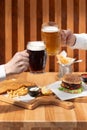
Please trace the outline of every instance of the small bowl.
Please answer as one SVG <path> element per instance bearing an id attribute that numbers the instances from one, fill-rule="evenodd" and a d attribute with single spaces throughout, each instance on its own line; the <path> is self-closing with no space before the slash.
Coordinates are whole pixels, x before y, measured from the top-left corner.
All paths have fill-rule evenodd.
<path id="1" fill-rule="evenodd" d="M 87 83 L 87 74 L 85 73 L 83 74 L 81 74 L 82 81 L 86 83 Z"/>
<path id="2" fill-rule="evenodd" d="M 30 87 L 29 90 L 28 88 L 30 96 L 36 97 L 37 96 L 40 94 L 40 88 L 37 86 L 32 86 L 34 87 Z"/>

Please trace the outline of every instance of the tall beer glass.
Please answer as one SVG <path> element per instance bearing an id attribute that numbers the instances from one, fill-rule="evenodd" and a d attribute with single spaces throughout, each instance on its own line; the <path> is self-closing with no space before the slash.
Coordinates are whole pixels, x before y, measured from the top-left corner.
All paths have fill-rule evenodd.
<path id="1" fill-rule="evenodd" d="M 41 33 L 42 40 L 45 42 L 48 55 L 55 55 L 59 53 L 60 49 L 61 40 L 61 36 L 60 31 L 56 23 L 54 22 L 48 22 L 50 23 L 42 24 Z"/>
<path id="2" fill-rule="evenodd" d="M 40 73 L 44 72 L 44 71 L 46 64 L 46 60 L 47 56 L 46 51 L 46 47 L 43 41 L 30 41 L 32 42 L 28 42 L 27 47 L 27 51 L 29 54 L 29 68 L 30 72 L 35 73 Z"/>

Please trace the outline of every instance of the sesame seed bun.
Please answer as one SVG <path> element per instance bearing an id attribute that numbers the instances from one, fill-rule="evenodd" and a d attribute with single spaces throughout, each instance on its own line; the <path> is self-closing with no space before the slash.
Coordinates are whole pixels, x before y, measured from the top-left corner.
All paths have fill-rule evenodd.
<path id="1" fill-rule="evenodd" d="M 81 83 L 81 80 L 80 75 L 76 74 L 66 74 L 65 76 L 64 74 L 63 81 L 70 84 L 77 84 Z"/>
<path id="2" fill-rule="evenodd" d="M 65 74 L 62 80 L 61 87 L 59 89 L 65 92 L 72 93 L 81 93 L 83 91 L 82 82 L 80 76 L 81 75 L 75 74 Z"/>

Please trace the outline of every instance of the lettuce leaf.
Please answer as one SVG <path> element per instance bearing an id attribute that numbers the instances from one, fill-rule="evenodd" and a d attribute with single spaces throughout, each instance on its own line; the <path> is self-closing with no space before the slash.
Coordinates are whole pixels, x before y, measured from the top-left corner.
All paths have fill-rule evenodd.
<path id="1" fill-rule="evenodd" d="M 67 92 L 73 94 L 78 94 L 82 92 L 83 91 L 83 87 L 81 87 L 77 89 L 72 90 L 65 88 L 61 87 L 57 88 L 61 91 Z"/>

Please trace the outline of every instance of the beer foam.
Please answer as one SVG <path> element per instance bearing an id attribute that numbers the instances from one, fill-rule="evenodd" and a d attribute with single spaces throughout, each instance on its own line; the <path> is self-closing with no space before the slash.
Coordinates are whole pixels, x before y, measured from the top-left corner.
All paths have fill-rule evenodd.
<path id="1" fill-rule="evenodd" d="M 59 30 L 57 27 L 53 26 L 46 26 L 42 28 L 42 31 L 45 32 L 58 32 Z"/>
<path id="2" fill-rule="evenodd" d="M 32 42 L 28 42 L 27 47 L 28 50 L 37 51 L 44 50 L 46 47 L 43 41 L 30 41 Z"/>

